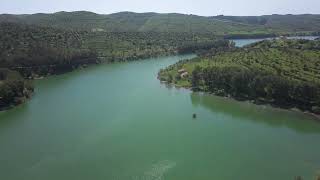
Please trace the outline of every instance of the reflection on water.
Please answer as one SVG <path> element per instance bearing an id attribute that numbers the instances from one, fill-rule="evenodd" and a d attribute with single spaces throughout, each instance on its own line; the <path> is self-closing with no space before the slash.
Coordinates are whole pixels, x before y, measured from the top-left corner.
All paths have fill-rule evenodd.
<path id="1" fill-rule="evenodd" d="M 251 121 L 257 123 L 263 123 L 270 126 L 275 127 L 286 127 L 294 130 L 300 133 L 320 133 L 320 123 L 318 119 L 310 115 L 304 114 L 300 112 L 296 112 L 275 108 L 265 105 L 256 105 L 252 103 L 248 102 L 241 102 L 227 98 L 211 95 L 200 93 L 191 93 L 190 97 L 193 105 L 196 106 L 201 106 L 206 108 L 215 113 L 222 113 L 226 115 L 234 117 L 233 119 L 248 121 Z M 304 121 L 310 121 L 309 123 L 305 123 Z"/>
<path id="2" fill-rule="evenodd" d="M 18 118 L 14 119 L 9 118 L 13 116 L 17 117 L 21 117 L 23 121 L 23 119 L 22 117 L 26 116 L 28 113 L 28 108 L 29 104 L 28 103 L 24 103 L 24 104 L 18 106 L 12 109 L 5 111 L 1 111 L 0 114 L 0 133 L 7 127 L 13 125 L 11 126 L 15 126 L 15 122 L 17 124 L 21 124 L 21 119 Z"/>
<path id="3" fill-rule="evenodd" d="M 320 166 L 319 123 L 300 113 L 289 112 L 264 106 L 257 106 L 250 103 L 234 101 L 229 99 L 191 92 L 183 88 L 178 90 L 174 88 L 168 89 L 156 79 L 158 70 L 190 56 L 175 56 L 159 59 L 119 64 L 102 65 L 58 76 L 54 76 L 36 82 L 37 91 L 32 99 L 22 106 L 0 113 L 0 179 L 17 180 L 23 179 L 28 180 L 65 180 L 70 179 L 85 180 L 94 178 L 96 180 L 158 180 L 162 179 L 185 180 L 220 180 L 243 179 L 248 180 L 291 179 L 298 174 L 311 180 Z M 197 119 L 192 119 L 192 113 L 197 113 Z"/>

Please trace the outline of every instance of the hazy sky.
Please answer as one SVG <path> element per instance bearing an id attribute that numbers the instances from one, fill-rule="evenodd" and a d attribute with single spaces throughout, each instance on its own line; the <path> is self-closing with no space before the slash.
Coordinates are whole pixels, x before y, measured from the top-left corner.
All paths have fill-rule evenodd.
<path id="1" fill-rule="evenodd" d="M 173 12 L 189 14 L 205 15 L 206 16 L 223 14 L 226 15 L 252 15 L 275 14 L 302 14 L 307 13 L 320 14 L 320 0 L 152 0 L 137 0 L 133 1 L 129 0 L 49 0 L 0 0 L 0 13 L 28 14 L 41 12 L 46 13 L 50 13 L 60 11 L 73 11 L 84 10 L 91 11 L 102 14 L 108 14 L 121 11 L 148 12 L 157 12 L 164 13 Z"/>

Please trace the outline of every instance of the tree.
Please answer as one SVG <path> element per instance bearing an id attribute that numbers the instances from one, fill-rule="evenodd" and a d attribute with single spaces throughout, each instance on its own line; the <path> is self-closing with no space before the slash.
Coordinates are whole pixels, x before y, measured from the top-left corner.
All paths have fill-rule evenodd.
<path id="1" fill-rule="evenodd" d="M 192 89 L 197 90 L 199 89 L 201 79 L 202 79 L 201 75 L 201 71 L 202 71 L 201 67 L 197 65 L 192 72 L 191 80 L 192 88 Z"/>

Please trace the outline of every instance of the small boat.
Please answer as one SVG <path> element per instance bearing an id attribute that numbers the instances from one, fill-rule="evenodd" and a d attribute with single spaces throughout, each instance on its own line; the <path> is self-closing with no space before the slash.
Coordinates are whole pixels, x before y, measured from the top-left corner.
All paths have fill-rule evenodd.
<path id="1" fill-rule="evenodd" d="M 194 112 L 193 117 L 194 120 L 195 118 L 196 120 L 197 116 Z"/>

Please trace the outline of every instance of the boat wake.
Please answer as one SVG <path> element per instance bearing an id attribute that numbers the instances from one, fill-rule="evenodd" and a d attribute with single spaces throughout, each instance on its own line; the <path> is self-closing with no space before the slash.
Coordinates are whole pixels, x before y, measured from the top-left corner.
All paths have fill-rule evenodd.
<path id="1" fill-rule="evenodd" d="M 163 180 L 164 178 L 165 173 L 169 172 L 168 171 L 176 166 L 176 163 L 172 161 L 166 160 L 162 161 L 160 161 L 152 165 L 150 169 L 144 172 L 144 175 L 140 178 L 134 180 Z"/>

